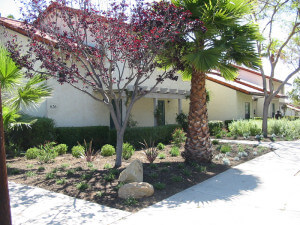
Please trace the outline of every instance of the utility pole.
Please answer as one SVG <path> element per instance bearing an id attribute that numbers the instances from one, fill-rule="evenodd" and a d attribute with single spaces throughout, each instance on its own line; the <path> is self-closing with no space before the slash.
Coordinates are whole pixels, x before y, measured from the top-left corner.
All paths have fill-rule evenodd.
<path id="1" fill-rule="evenodd" d="M 1 225 L 11 225 L 11 218 L 10 203 L 9 198 L 8 181 L 7 176 L 6 159 L 5 146 L 4 137 L 3 116 L 2 111 L 2 107 L 1 86 L 1 82 L 0 85 L 0 221 Z"/>

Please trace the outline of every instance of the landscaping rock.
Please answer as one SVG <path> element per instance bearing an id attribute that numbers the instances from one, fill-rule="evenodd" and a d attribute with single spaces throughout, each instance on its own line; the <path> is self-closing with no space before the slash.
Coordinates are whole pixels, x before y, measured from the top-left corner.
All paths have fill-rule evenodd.
<path id="1" fill-rule="evenodd" d="M 138 199 L 139 198 L 148 197 L 153 195 L 154 193 L 154 189 L 152 185 L 148 183 L 144 182 L 135 182 L 127 184 L 126 184 L 120 187 L 119 191 L 118 192 L 118 196 L 121 198 L 126 199 L 130 197 Z"/>
<path id="2" fill-rule="evenodd" d="M 235 157 L 234 159 L 235 161 L 239 161 L 241 159 L 239 157 Z"/>
<path id="3" fill-rule="evenodd" d="M 143 167 L 142 163 L 138 160 L 134 160 L 133 162 L 126 167 L 126 169 L 121 172 L 119 177 L 119 181 L 122 182 L 126 183 L 137 182 L 143 182 Z"/>

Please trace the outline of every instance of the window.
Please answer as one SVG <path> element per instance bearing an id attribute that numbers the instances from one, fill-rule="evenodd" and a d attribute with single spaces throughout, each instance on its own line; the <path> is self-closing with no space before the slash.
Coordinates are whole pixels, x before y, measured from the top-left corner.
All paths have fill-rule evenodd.
<path id="1" fill-rule="evenodd" d="M 250 102 L 245 102 L 245 119 L 250 119 Z"/>

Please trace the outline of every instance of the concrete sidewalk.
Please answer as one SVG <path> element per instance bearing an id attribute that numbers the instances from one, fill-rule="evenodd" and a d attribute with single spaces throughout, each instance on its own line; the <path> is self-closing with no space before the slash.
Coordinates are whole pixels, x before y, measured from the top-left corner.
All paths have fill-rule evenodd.
<path id="1" fill-rule="evenodd" d="M 203 182 L 177 194 L 163 201 L 120 220 L 113 224 L 128 224 L 132 225 L 141 223 L 146 224 L 180 224 L 231 225 L 263 224 L 300 225 L 300 142 L 294 142 L 266 143 L 277 150 L 237 166 Z"/>
<path id="2" fill-rule="evenodd" d="M 247 224 L 275 224 L 300 225 L 300 141 L 296 142 L 267 143 L 277 150 L 242 164 L 177 194 L 156 204 L 134 214 L 88 202 L 45 190 L 12 183 L 9 184 L 13 222 L 14 225 L 22 224 L 92 224 L 126 224 L 130 225 L 137 224 L 203 224 L 207 225 L 234 224 L 242 225 Z"/>

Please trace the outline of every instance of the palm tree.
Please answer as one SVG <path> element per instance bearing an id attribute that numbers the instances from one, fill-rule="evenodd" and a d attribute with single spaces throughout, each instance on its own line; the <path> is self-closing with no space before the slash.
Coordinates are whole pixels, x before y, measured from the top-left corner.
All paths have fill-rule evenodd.
<path id="1" fill-rule="evenodd" d="M 12 125 L 17 123 L 17 119 L 21 116 L 16 112 L 20 109 L 21 105 L 27 106 L 33 103 L 36 103 L 40 101 L 42 97 L 50 96 L 52 90 L 44 83 L 44 79 L 37 75 L 28 81 L 23 85 L 21 85 L 24 80 L 24 76 L 21 70 L 10 57 L 8 51 L 4 47 L 0 45 L 0 199 L 2 200 L 0 214 L 3 224 L 11 224 L 11 217 L 9 199 L 6 164 L 6 158 L 4 140 L 4 129 L 9 129 Z M 3 98 L 3 104 L 1 103 Z"/>
<path id="2" fill-rule="evenodd" d="M 50 96 L 52 89 L 48 87 L 44 81 L 46 80 L 37 74 L 30 79 L 25 80 L 25 75 L 22 71 L 9 56 L 9 52 L 2 46 L 0 46 L 0 78 L 2 97 L 2 106 L 3 114 L 4 130 L 7 130 L 17 125 L 24 124 L 28 123 L 26 122 L 17 121 L 20 117 L 19 110 L 20 112 L 21 107 L 26 107 L 40 102 L 43 99 L 41 98 Z"/>
<path id="3" fill-rule="evenodd" d="M 211 142 L 209 134 L 205 84 L 206 73 L 217 69 L 225 79 L 234 79 L 237 75 L 237 68 L 233 67 L 233 63 L 240 64 L 250 67 L 257 67 L 260 61 L 254 50 L 255 41 L 258 37 L 258 32 L 255 25 L 243 21 L 243 16 L 249 13 L 251 9 L 249 1 L 239 0 L 173 0 L 173 3 L 177 6 L 183 7 L 191 12 L 193 19 L 203 21 L 206 28 L 206 33 L 202 30 L 196 31 L 191 34 L 187 37 L 183 37 L 180 41 L 173 43 L 167 55 L 163 56 L 163 60 L 167 60 L 172 65 L 180 65 L 184 79 L 191 79 L 191 85 L 190 104 L 188 120 L 188 128 L 184 156 L 187 161 L 206 162 L 210 162 L 212 158 Z"/>

